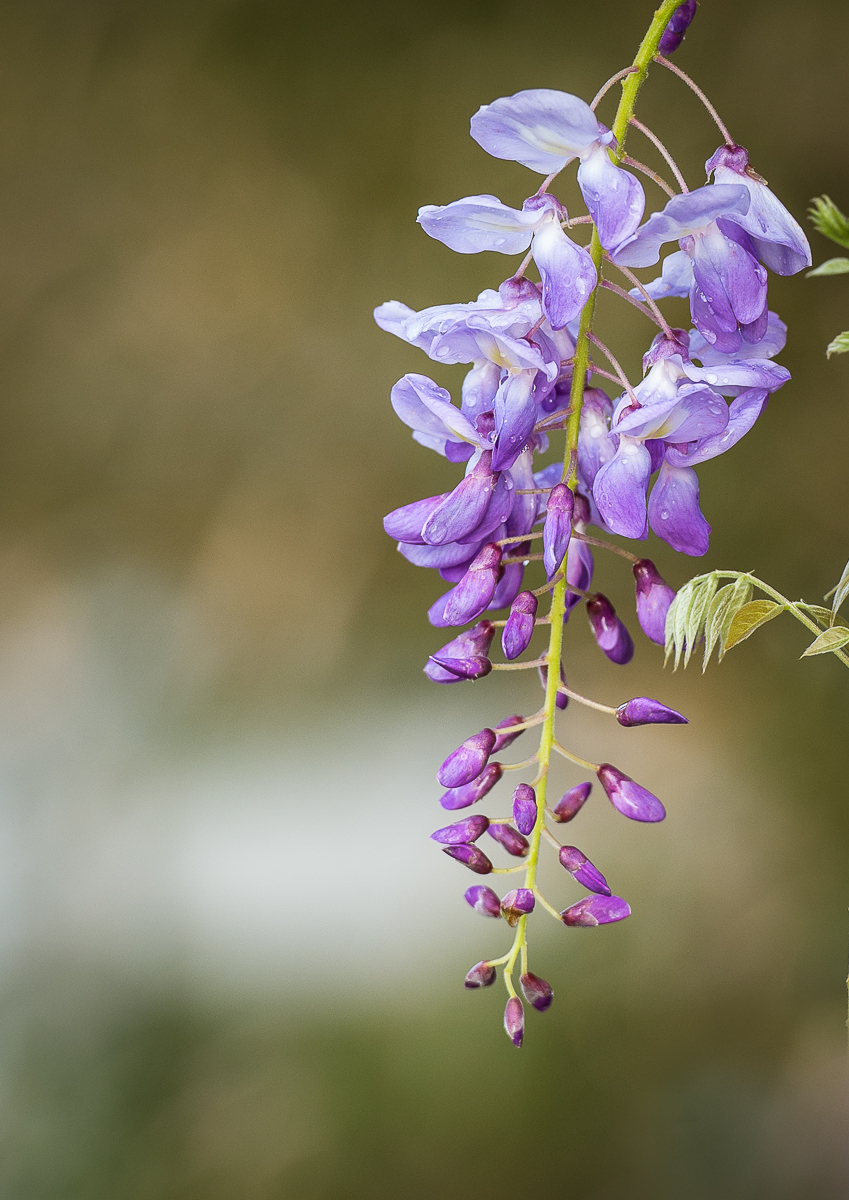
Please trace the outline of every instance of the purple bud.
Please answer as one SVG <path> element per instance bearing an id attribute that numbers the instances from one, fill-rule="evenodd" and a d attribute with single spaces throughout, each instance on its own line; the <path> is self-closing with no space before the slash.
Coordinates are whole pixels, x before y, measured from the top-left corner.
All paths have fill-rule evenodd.
<path id="1" fill-rule="evenodd" d="M 548 666 L 544 664 L 538 668 L 538 673 L 543 691 L 547 691 L 548 670 Z M 558 709 L 565 710 L 569 702 L 569 697 L 563 692 L 558 690 L 555 702 Z M 567 682 L 562 662 L 560 668 L 560 679 L 562 684 L 566 687 Z"/>
<path id="2" fill-rule="evenodd" d="M 518 277 L 514 276 L 501 283 L 498 289 L 500 297 L 508 308 L 514 307 L 522 301 L 531 299 L 539 301 L 541 297 L 540 287 L 524 277 Z"/>
<path id="3" fill-rule="evenodd" d="M 437 780 L 444 787 L 453 788 L 468 784 L 479 776 L 486 764 L 495 744 L 496 736 L 492 729 L 485 728 L 468 739 L 443 762 L 437 774 Z"/>
<path id="4" fill-rule="evenodd" d="M 658 723 L 687 724 L 688 720 L 679 713 L 655 700 L 645 697 L 638 697 L 630 700 L 618 708 L 616 714 L 617 721 L 623 726 L 628 727 Z"/>
<path id="5" fill-rule="evenodd" d="M 383 523 L 386 533 L 395 540 L 409 544 L 425 544 L 421 531 L 425 523 L 432 514 L 448 498 L 450 492 L 423 499 L 394 510 L 384 517 Z"/>
<path id="6" fill-rule="evenodd" d="M 482 961 L 473 966 L 467 974 L 464 981 L 464 986 L 468 989 L 473 989 L 490 986 L 496 979 L 496 969 L 486 961 Z"/>
<path id="7" fill-rule="evenodd" d="M 504 1020 L 505 1029 L 514 1046 L 521 1049 L 524 1029 L 524 1015 L 521 1001 L 516 997 L 511 997 L 506 1006 Z"/>
<path id="8" fill-rule="evenodd" d="M 494 731 L 496 734 L 496 741 L 491 753 L 500 753 L 500 751 L 507 747 L 520 736 L 524 732 L 523 728 L 515 732 L 510 732 L 511 726 L 520 725 L 525 721 L 522 715 L 514 714 L 501 721 L 498 725 L 494 726 Z"/>
<path id="9" fill-rule="evenodd" d="M 440 799 L 440 803 L 445 810 L 453 811 L 467 807 L 478 801 L 492 789 L 501 777 L 503 770 L 502 765 L 497 762 L 490 762 L 476 779 L 467 784 L 447 790 Z"/>
<path id="10" fill-rule="evenodd" d="M 630 907 L 625 900 L 616 896 L 588 896 L 570 906 L 561 913 L 561 918 L 566 925 L 587 927 L 616 922 L 628 917 L 631 913 Z"/>
<path id="11" fill-rule="evenodd" d="M 558 484 L 552 490 L 548 498 L 543 533 L 543 563 L 549 580 L 555 575 L 560 566 L 568 548 L 572 530 L 572 519 L 574 504 L 574 494 L 566 484 Z"/>
<path id="12" fill-rule="evenodd" d="M 507 824 L 499 823 L 490 823 L 487 832 L 495 840 L 510 854 L 517 857 L 525 857 L 529 849 L 529 844 L 526 838 Z"/>
<path id="13" fill-rule="evenodd" d="M 665 818 L 666 814 L 664 807 L 658 798 L 613 766 L 609 764 L 601 764 L 597 773 L 599 780 L 617 811 L 631 819 L 649 823 L 659 822 Z"/>
<path id="14" fill-rule="evenodd" d="M 659 645 L 665 645 L 665 625 L 667 613 L 676 593 L 660 576 L 653 562 L 647 559 L 641 559 L 632 566 L 636 582 L 636 610 L 640 625 L 646 636 Z"/>
<path id="15" fill-rule="evenodd" d="M 498 580 L 501 567 L 502 550 L 496 543 L 486 543 L 474 558 L 464 576 L 451 592 L 443 610 L 443 618 L 448 625 L 459 625 L 475 618 L 488 607 L 493 597 Z"/>
<path id="16" fill-rule="evenodd" d="M 610 661 L 622 665 L 627 664 L 633 656 L 634 644 L 628 631 L 616 614 L 615 610 L 609 599 L 598 592 L 594 598 L 588 601 L 586 606 L 592 631 L 600 648 Z"/>
<path id="17" fill-rule="evenodd" d="M 499 898 L 492 889 L 484 885 L 474 885 L 466 890 L 464 897 L 468 904 L 479 914 L 493 918 L 499 918 L 501 914 L 501 908 Z"/>
<path id="18" fill-rule="evenodd" d="M 448 680 L 437 680 L 437 682 L 456 682 L 462 680 L 474 680 L 484 677 L 492 671 L 492 664 L 488 658 L 481 656 L 471 656 L 463 659 L 451 658 L 440 655 L 432 655 L 430 661 L 443 671 L 448 673 L 452 678 Z"/>
<path id="19" fill-rule="evenodd" d="M 519 832 L 524 835 L 530 834 L 535 826 L 537 814 L 537 804 L 535 791 L 531 786 L 525 783 L 520 783 L 515 789 L 513 795 L 513 820 Z"/>
<path id="20" fill-rule="evenodd" d="M 530 591 L 523 591 L 517 595 L 511 606 L 509 615 L 502 636 L 502 648 L 507 660 L 513 660 L 523 653 L 529 644 L 535 627 L 535 617 L 538 606 L 538 599 Z"/>
<path id="21" fill-rule="evenodd" d="M 443 852 L 460 862 L 474 872 L 480 874 L 489 874 L 492 870 L 492 863 L 484 853 L 475 845 L 443 845 Z"/>
<path id="22" fill-rule="evenodd" d="M 550 1007 L 553 999 L 553 992 L 551 986 L 543 979 L 531 973 L 525 973 L 520 978 L 521 988 L 526 999 L 537 1011 L 544 1012 Z"/>
<path id="23" fill-rule="evenodd" d="M 481 815 L 474 815 L 436 831 L 430 835 L 431 839 L 440 843 L 452 845 L 475 842 L 485 831 L 489 824 L 488 817 Z"/>
<path id="24" fill-rule="evenodd" d="M 563 846 L 559 852 L 559 859 L 562 866 L 581 884 L 589 890 L 607 896 L 611 895 L 611 891 L 604 877 L 601 873 L 577 847 Z"/>
<path id="25" fill-rule="evenodd" d="M 697 0 L 685 0 L 674 12 L 662 35 L 657 51 L 664 56 L 669 56 L 677 50 L 681 43 L 690 24 L 695 16 L 697 5 Z"/>
<path id="26" fill-rule="evenodd" d="M 510 926 L 515 926 L 521 916 L 528 915 L 535 908 L 535 899 L 533 891 L 527 888 L 519 888 L 508 893 L 501 902 L 501 912 Z"/>
<path id="27" fill-rule="evenodd" d="M 564 823 L 572 820 L 583 806 L 591 791 L 593 785 L 589 782 L 584 782 L 567 791 L 553 810 L 554 819 L 560 823 Z"/>

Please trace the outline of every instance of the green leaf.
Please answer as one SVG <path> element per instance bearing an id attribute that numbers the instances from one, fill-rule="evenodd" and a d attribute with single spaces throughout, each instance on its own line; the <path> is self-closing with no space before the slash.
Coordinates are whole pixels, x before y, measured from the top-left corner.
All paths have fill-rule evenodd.
<path id="1" fill-rule="evenodd" d="M 720 647 L 718 657 L 720 662 L 727 650 L 726 641 L 733 620 L 739 610 L 752 599 L 752 586 L 748 579 L 741 577 L 734 583 L 732 593 L 719 626 Z"/>
<path id="2" fill-rule="evenodd" d="M 840 354 L 849 352 L 849 331 L 845 331 L 837 335 L 828 346 L 826 350 L 827 358 L 830 358 L 834 354 Z"/>
<path id="3" fill-rule="evenodd" d="M 684 642 L 686 615 L 687 608 L 691 601 L 692 595 L 692 584 L 686 584 L 677 594 L 667 614 L 665 630 L 667 646 L 666 662 L 674 650 L 675 656 L 673 669 L 677 670 L 680 660 Z"/>
<path id="4" fill-rule="evenodd" d="M 684 658 L 684 668 L 688 665 L 693 652 L 698 642 L 703 621 L 710 603 L 717 589 L 718 581 L 715 576 L 711 575 L 698 590 L 691 603 L 687 613 L 685 634 L 687 643 Z"/>
<path id="5" fill-rule="evenodd" d="M 732 620 L 725 638 L 725 650 L 727 651 L 747 638 L 761 626 L 776 616 L 782 611 L 784 606 L 768 600 L 756 600 L 748 603 L 738 610 Z"/>
<path id="6" fill-rule="evenodd" d="M 825 627 L 840 626 L 844 626 L 849 627 L 849 623 L 841 616 L 833 612 L 832 610 L 820 605 L 812 605 L 802 601 L 798 601 L 790 607 L 796 610 L 801 610 L 808 614 L 813 616 L 816 621 Z"/>
<path id="7" fill-rule="evenodd" d="M 849 273 L 849 258 L 841 257 L 836 257 L 823 262 L 822 264 L 806 273 L 806 278 L 837 275 L 845 273 Z"/>
<path id="8" fill-rule="evenodd" d="M 836 614 L 838 610 L 849 593 L 849 562 L 847 562 L 842 574 L 834 595 L 832 607 L 832 612 Z"/>
<path id="9" fill-rule="evenodd" d="M 832 628 L 824 631 L 815 640 L 803 653 L 800 657 L 806 657 L 825 653 L 839 649 L 849 641 L 849 628 Z"/>
<path id="10" fill-rule="evenodd" d="M 702 670 L 706 669 L 708 662 L 720 635 L 720 628 L 728 605 L 731 601 L 734 591 L 734 584 L 728 584 L 715 593 L 710 603 L 705 620 L 705 646 Z"/>
<path id="11" fill-rule="evenodd" d="M 812 200 L 809 212 L 811 220 L 818 232 L 833 241 L 849 249 L 849 220 L 837 207 L 827 194 Z"/>

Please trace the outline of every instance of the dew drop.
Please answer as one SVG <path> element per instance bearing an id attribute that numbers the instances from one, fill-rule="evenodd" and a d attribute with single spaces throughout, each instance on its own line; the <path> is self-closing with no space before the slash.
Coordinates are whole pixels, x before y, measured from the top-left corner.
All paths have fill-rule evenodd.
<path id="1" fill-rule="evenodd" d="M 667 520 L 669 516 L 669 514 L 668 510 L 662 510 L 660 516 L 662 521 L 663 520 Z"/>

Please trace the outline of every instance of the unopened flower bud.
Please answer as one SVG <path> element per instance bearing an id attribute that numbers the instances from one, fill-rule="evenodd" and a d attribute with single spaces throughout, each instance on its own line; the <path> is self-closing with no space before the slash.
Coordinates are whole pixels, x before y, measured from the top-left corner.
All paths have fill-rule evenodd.
<path id="1" fill-rule="evenodd" d="M 583 806 L 591 791 L 593 785 L 589 782 L 584 782 L 572 788 L 565 793 L 553 810 L 554 819 L 560 823 L 564 823 L 572 820 Z"/>
<path id="2" fill-rule="evenodd" d="M 684 0 L 673 13 L 661 37 L 658 49 L 659 54 L 667 57 L 676 51 L 684 38 L 686 32 L 695 15 L 697 6 L 697 0 Z"/>
<path id="3" fill-rule="evenodd" d="M 559 852 L 559 860 L 561 864 L 573 877 L 578 882 L 591 891 L 602 895 L 609 896 L 611 891 L 603 875 L 582 852 L 575 847 L 563 846 Z"/>
<path id="4" fill-rule="evenodd" d="M 490 729 L 486 728 L 468 739 L 444 761 L 437 774 L 438 781 L 443 787 L 452 788 L 468 784 L 479 776 L 486 764 L 495 744 L 496 734 Z"/>
<path id="5" fill-rule="evenodd" d="M 639 623 L 645 635 L 657 644 L 664 645 L 666 616 L 676 593 L 661 577 L 652 561 L 647 559 L 641 559 L 632 566 L 636 582 L 636 609 Z"/>
<path id="6" fill-rule="evenodd" d="M 508 893 L 501 902 L 501 912 L 509 925 L 514 926 L 518 923 L 519 918 L 532 912 L 535 906 L 535 899 L 533 891 L 527 888 L 519 888 Z"/>
<path id="7" fill-rule="evenodd" d="M 525 857 L 529 850 L 529 844 L 526 838 L 507 824 L 499 823 L 490 823 L 487 832 L 495 840 L 510 854 L 517 857 Z"/>
<path id="8" fill-rule="evenodd" d="M 440 799 L 440 803 L 445 810 L 453 811 L 467 807 L 478 801 L 492 789 L 501 777 L 503 770 L 502 765 L 497 762 L 490 762 L 476 779 L 467 784 L 448 789 Z"/>
<path id="9" fill-rule="evenodd" d="M 513 795 L 513 816 L 514 822 L 519 832 L 524 835 L 530 834 L 536 822 L 537 812 L 537 804 L 535 791 L 531 786 L 525 783 L 520 783 L 515 789 Z"/>
<path id="10" fill-rule="evenodd" d="M 492 671 L 492 664 L 488 658 L 481 656 L 471 656 L 462 659 L 450 658 L 440 655 L 432 655 L 430 661 L 443 671 L 453 677 L 451 681 L 472 680 L 484 677 Z M 445 679 L 438 682 L 447 682 Z"/>
<path id="11" fill-rule="evenodd" d="M 564 910 L 560 915 L 565 925 L 587 927 L 616 922 L 628 917 L 631 913 L 630 907 L 624 899 L 616 896 L 595 896 L 586 897 Z"/>
<path id="12" fill-rule="evenodd" d="M 566 582 L 573 587 L 588 591 L 591 586 L 594 568 L 594 560 L 590 547 L 584 542 L 573 538 L 570 542 L 566 559 Z M 567 590 L 565 598 L 565 606 L 564 621 L 568 619 L 571 609 L 581 601 L 579 592 Z M 586 499 L 578 494 L 576 501 L 575 515 L 578 511 L 578 501 L 582 500 L 585 505 Z M 573 519 L 574 528 L 579 528 L 576 514 Z"/>
<path id="13" fill-rule="evenodd" d="M 497 894 L 490 888 L 484 885 L 474 885 L 466 890 L 464 897 L 468 904 L 479 914 L 493 918 L 499 918 L 501 914 L 501 905 Z"/>
<path id="14" fill-rule="evenodd" d="M 587 611 L 591 627 L 598 645 L 610 661 L 622 665 L 629 663 L 634 653 L 634 644 L 628 631 L 616 613 L 614 608 L 608 598 L 599 593 L 586 603 Z"/>
<path id="15" fill-rule="evenodd" d="M 523 733 L 523 728 L 511 733 L 512 726 L 523 724 L 524 720 L 523 716 L 515 714 L 506 718 L 493 727 L 496 735 L 496 741 L 491 753 L 495 754 L 506 748 Z"/>
<path id="16" fill-rule="evenodd" d="M 688 724 L 687 719 L 677 712 L 655 700 L 645 697 L 639 697 L 628 701 L 617 709 L 616 714 L 617 722 L 626 727 L 658 723 Z"/>
<path id="17" fill-rule="evenodd" d="M 520 978 L 521 987 L 526 1000 L 538 1011 L 543 1012 L 550 1008 L 553 998 L 553 992 L 551 986 L 543 979 L 531 973 L 525 973 Z"/>
<path id="18" fill-rule="evenodd" d="M 506 659 L 513 660 L 520 656 L 528 647 L 535 627 L 535 617 L 538 606 L 538 599 L 530 591 L 521 591 L 514 600 L 502 635 L 502 646 Z"/>
<path id="19" fill-rule="evenodd" d="M 500 571 L 502 554 L 501 548 L 494 543 L 487 543 L 477 554 L 466 573 L 449 595 L 443 613 L 446 623 L 450 625 L 459 625 L 475 618 L 489 606 L 494 594 Z"/>
<path id="20" fill-rule="evenodd" d="M 474 989 L 482 987 L 487 987 L 494 983 L 496 978 L 496 969 L 489 963 L 483 960 L 471 968 L 465 977 L 464 986 L 468 989 Z"/>
<path id="21" fill-rule="evenodd" d="M 560 483 L 553 488 L 548 498 L 543 533 L 543 563 L 549 580 L 553 578 L 560 566 L 566 553 L 571 538 L 574 503 L 574 495 L 568 485 Z"/>
<path id="22" fill-rule="evenodd" d="M 597 773 L 599 780 L 617 811 L 631 819 L 649 823 L 659 822 L 665 818 L 666 814 L 664 807 L 659 799 L 632 779 L 610 764 L 601 764 Z"/>
<path id="23" fill-rule="evenodd" d="M 521 1001 L 516 997 L 511 997 L 506 1006 L 504 1020 L 505 1029 L 514 1046 L 521 1049 L 524 1029 L 524 1015 Z"/>
<path id="24" fill-rule="evenodd" d="M 558 690 L 555 701 L 557 708 L 563 710 L 567 708 L 569 701 L 569 697 L 565 692 Z M 546 663 L 538 667 L 538 673 L 543 691 L 547 691 L 548 673 L 548 667 Z M 564 687 L 567 685 L 565 673 L 562 662 L 560 663 L 560 680 Z"/>
<path id="25" fill-rule="evenodd" d="M 450 845 L 469 843 L 476 841 L 485 831 L 489 824 L 488 817 L 481 815 L 474 815 L 446 827 L 439 829 L 430 835 L 431 839 L 440 843 Z"/>
<path id="26" fill-rule="evenodd" d="M 519 277 L 514 276 L 500 284 L 498 290 L 500 296 L 506 307 L 511 308 L 523 301 L 531 299 L 539 301 L 541 293 L 538 286 L 523 276 Z"/>
<path id="27" fill-rule="evenodd" d="M 492 872 L 492 864 L 488 857 L 475 845 L 462 844 L 442 846 L 443 852 L 469 868 L 474 872 L 480 874 L 487 874 Z"/>

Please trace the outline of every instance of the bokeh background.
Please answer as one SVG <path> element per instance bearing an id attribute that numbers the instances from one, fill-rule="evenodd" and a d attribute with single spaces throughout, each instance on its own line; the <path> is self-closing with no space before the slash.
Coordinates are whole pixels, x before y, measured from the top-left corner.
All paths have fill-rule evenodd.
<path id="1" fill-rule="evenodd" d="M 535 186 L 524 168 L 490 159 L 467 137 L 468 117 L 482 103 L 525 87 L 557 87 L 587 96 L 634 55 L 652 4 L 435 0 L 429 4 L 228 0 L 2 0 L 0 18 L 0 1190 L 3 1200 L 369 1200 L 532 1194 L 598 1200 L 835 1200 L 849 1193 L 846 1072 L 848 678 L 836 660 L 797 661 L 807 637 L 793 622 L 772 624 L 706 675 L 662 672 L 659 650 L 644 641 L 626 672 L 597 653 L 579 614 L 570 627 L 570 678 L 605 701 L 656 694 L 689 714 L 689 728 L 614 732 L 595 714 L 569 712 L 575 745 L 613 760 L 664 796 L 670 819 L 655 829 L 620 820 L 605 801 L 581 813 L 581 841 L 636 912 L 621 927 L 569 933 L 538 920 L 532 967 L 554 983 L 556 1004 L 544 1018 L 531 1013 L 525 1050 L 516 1054 L 502 1033 L 502 992 L 464 993 L 460 980 L 471 962 L 500 952 L 507 931 L 477 918 L 460 899 L 471 879 L 426 841 L 440 818 L 433 767 L 469 731 L 537 703 L 536 681 L 498 675 L 473 688 L 434 689 L 419 668 L 440 640 L 424 619 L 441 581 L 404 563 L 380 528 L 384 511 L 444 487 L 457 471 L 414 444 L 388 407 L 389 386 L 406 370 L 424 370 L 457 387 L 463 368 L 440 371 L 372 325 L 372 306 L 393 297 L 417 306 L 470 298 L 508 273 L 503 260 L 453 255 L 414 226 L 417 205 L 489 190 L 516 204 Z M 784 360 L 794 375 L 747 441 L 700 472 L 714 539 L 703 566 L 648 543 L 673 585 L 706 566 L 755 569 L 790 595 L 816 600 L 837 580 L 847 556 L 849 362 L 824 359 L 824 345 L 849 322 L 845 279 L 772 279 L 771 302 L 792 328 Z M 839 0 L 704 0 L 678 61 L 704 85 L 760 171 L 800 219 L 816 193 L 849 205 L 846 127 L 849 12 Z M 694 186 L 718 138 L 694 97 L 658 68 L 643 92 L 639 114 L 667 140 Z M 648 333 L 638 314 L 603 303 L 604 334 L 635 376 Z M 599 562 L 599 584 L 632 615 L 630 576 L 619 560 Z M 553 874 L 547 887 L 563 905 L 578 896 Z M 658 164 L 635 133 L 631 153 Z M 813 234 L 815 263 L 834 249 Z"/>

